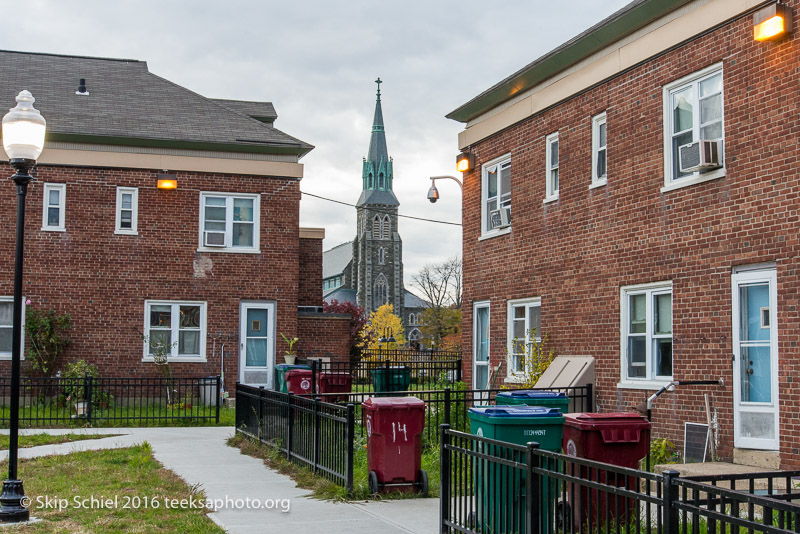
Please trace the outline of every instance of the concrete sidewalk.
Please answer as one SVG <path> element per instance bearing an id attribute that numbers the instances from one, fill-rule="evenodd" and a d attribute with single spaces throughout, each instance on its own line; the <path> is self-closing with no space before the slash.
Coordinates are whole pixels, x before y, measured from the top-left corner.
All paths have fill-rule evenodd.
<path id="1" fill-rule="evenodd" d="M 437 531 L 438 499 L 418 499 L 357 503 L 332 503 L 307 497 L 308 491 L 296 487 L 294 481 L 267 468 L 261 460 L 240 454 L 239 450 L 227 446 L 225 442 L 234 432 L 233 427 L 182 427 L 178 428 L 138 428 L 126 429 L 108 428 L 25 430 L 21 433 L 52 433 L 120 434 L 114 437 L 21 449 L 20 458 L 26 458 L 88 450 L 125 447 L 147 441 L 152 445 L 156 459 L 191 485 L 200 485 L 209 499 L 228 504 L 218 508 L 209 516 L 230 533 L 284 533 L 299 534 L 323 532 L 352 534 L 362 532 L 431 534 Z M 261 509 L 236 507 L 247 499 L 262 503 Z M 281 512 L 281 501 L 289 499 L 289 512 Z M 268 500 L 276 505 L 268 510 L 262 506 Z M 7 457 L 7 451 L 1 451 L 0 459 Z"/>

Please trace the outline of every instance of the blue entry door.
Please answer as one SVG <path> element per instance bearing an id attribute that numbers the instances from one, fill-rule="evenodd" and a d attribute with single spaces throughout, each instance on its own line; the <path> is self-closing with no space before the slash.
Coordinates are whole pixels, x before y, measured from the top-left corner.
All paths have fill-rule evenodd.
<path id="1" fill-rule="evenodd" d="M 240 382 L 247 385 L 272 387 L 275 361 L 274 355 L 275 349 L 275 304 L 270 302 L 241 302 L 240 307 L 240 339 L 239 378 Z"/>
<path id="2" fill-rule="evenodd" d="M 779 409 L 778 398 L 778 375 L 777 312 L 776 306 L 777 296 L 776 273 L 774 269 L 737 271 L 733 276 L 733 338 L 734 360 L 734 404 L 735 447 L 768 450 L 778 450 L 779 429 L 778 424 Z"/>

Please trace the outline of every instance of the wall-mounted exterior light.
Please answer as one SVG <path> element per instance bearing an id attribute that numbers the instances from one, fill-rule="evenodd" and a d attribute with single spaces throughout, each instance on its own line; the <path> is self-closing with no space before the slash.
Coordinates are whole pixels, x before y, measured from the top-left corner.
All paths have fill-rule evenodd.
<path id="1" fill-rule="evenodd" d="M 781 3 L 775 3 L 765 7 L 754 14 L 753 25 L 754 23 L 754 38 L 756 41 L 777 40 L 782 38 L 787 35 L 792 33 L 793 29 L 792 11 L 790 7 Z"/>
<path id="2" fill-rule="evenodd" d="M 461 152 L 457 157 L 457 170 L 461 172 L 466 172 L 474 168 L 474 155 L 469 152 Z"/>
<path id="3" fill-rule="evenodd" d="M 173 190 L 177 189 L 177 176 L 174 174 L 163 174 L 159 173 L 158 176 L 158 189 Z"/>

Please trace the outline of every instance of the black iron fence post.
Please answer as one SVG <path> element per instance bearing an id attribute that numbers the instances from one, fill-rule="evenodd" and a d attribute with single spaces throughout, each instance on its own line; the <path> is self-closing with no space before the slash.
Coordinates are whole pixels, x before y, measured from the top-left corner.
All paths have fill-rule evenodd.
<path id="1" fill-rule="evenodd" d="M 317 381 L 319 369 L 318 368 L 319 360 L 312 360 L 311 363 L 312 378 L 311 383 L 311 395 L 315 395 L 318 393 L 317 388 Z"/>
<path id="2" fill-rule="evenodd" d="M 216 406 L 215 423 L 219 425 L 220 415 L 220 411 L 222 399 L 221 400 L 222 393 L 222 389 L 221 376 L 217 374 L 216 381 Z"/>
<path id="3" fill-rule="evenodd" d="M 320 415 L 320 406 L 321 398 L 315 396 L 314 400 L 313 415 L 313 422 L 314 426 L 313 431 L 313 465 L 312 470 L 316 475 L 320 461 L 320 449 L 321 445 L 320 440 L 320 424 L 321 420 Z"/>
<path id="4" fill-rule="evenodd" d="M 456 376 L 456 382 L 461 382 L 462 380 L 463 365 L 463 361 L 460 357 L 457 361 Z"/>
<path id="5" fill-rule="evenodd" d="M 258 419 L 257 423 L 258 427 L 257 435 L 260 442 L 263 436 L 262 431 L 263 424 L 264 418 L 263 414 L 264 406 L 264 399 L 265 389 L 263 386 L 259 386 L 258 397 Z"/>
<path id="6" fill-rule="evenodd" d="M 444 409 L 445 413 L 444 418 L 444 423 L 449 426 L 451 423 L 451 418 L 450 414 L 451 410 L 451 391 L 449 387 L 446 387 L 444 393 Z"/>
<path id="7" fill-rule="evenodd" d="M 663 510 L 664 532 L 667 534 L 678 534 L 679 530 L 679 512 L 675 509 L 674 504 L 678 499 L 678 487 L 674 482 L 680 475 L 679 471 L 671 470 L 667 470 L 662 473 L 663 477 L 663 502 L 662 506 Z"/>
<path id="8" fill-rule="evenodd" d="M 527 449 L 526 496 L 525 519 L 525 530 L 526 534 L 539 534 L 541 525 L 540 493 L 541 483 L 541 476 L 535 469 L 541 468 L 541 457 L 536 453 L 540 445 L 536 442 L 527 442 Z"/>
<path id="9" fill-rule="evenodd" d="M 354 452 L 355 430 L 355 408 L 353 404 L 347 404 L 347 436 L 346 441 L 347 445 L 346 456 L 346 487 L 347 495 L 351 496 L 353 492 L 354 479 Z"/>
<path id="10" fill-rule="evenodd" d="M 235 406 L 235 428 L 238 429 L 242 426 L 242 412 L 243 402 L 237 402 Z M 240 397 L 240 382 L 236 380 L 235 387 L 235 391 L 237 400 L 241 401 L 243 397 Z"/>
<path id="11" fill-rule="evenodd" d="M 587 406 L 587 412 L 594 412 L 594 403 L 593 384 L 589 382 L 586 386 Z"/>
<path id="12" fill-rule="evenodd" d="M 450 436 L 448 432 L 450 428 L 450 424 L 441 424 L 440 428 L 440 504 L 439 516 L 440 533 L 449 533 L 450 529 L 446 524 L 450 519 L 451 499 L 451 452 L 448 446 L 450 443 Z"/>
<path id="13" fill-rule="evenodd" d="M 287 453 L 287 459 L 291 460 L 292 455 L 293 441 L 294 411 L 292 407 L 294 394 L 290 392 L 287 397 L 287 408 L 288 412 L 287 417 L 287 437 L 286 441 Z"/>
<path id="14" fill-rule="evenodd" d="M 93 386 L 93 376 L 88 373 L 85 374 L 84 391 L 84 399 L 86 404 L 85 409 L 85 416 L 89 425 L 91 425 L 92 419 L 92 408 Z"/>

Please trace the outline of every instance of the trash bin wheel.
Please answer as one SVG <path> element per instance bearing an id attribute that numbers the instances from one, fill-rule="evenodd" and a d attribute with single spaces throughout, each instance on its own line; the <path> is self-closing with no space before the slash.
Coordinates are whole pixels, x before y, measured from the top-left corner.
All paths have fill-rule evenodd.
<path id="1" fill-rule="evenodd" d="M 556 506 L 556 530 L 562 532 L 571 532 L 572 528 L 572 519 L 571 506 L 565 501 L 559 501 Z"/>
<path id="2" fill-rule="evenodd" d="M 368 477 L 368 483 L 369 491 L 371 495 L 377 495 L 379 492 L 379 484 L 378 480 L 377 475 L 374 471 L 370 471 Z"/>
<path id="3" fill-rule="evenodd" d="M 423 469 L 421 469 L 418 474 L 418 480 L 417 484 L 420 489 L 421 494 L 423 497 L 427 497 L 429 492 L 429 485 L 427 472 Z"/>

